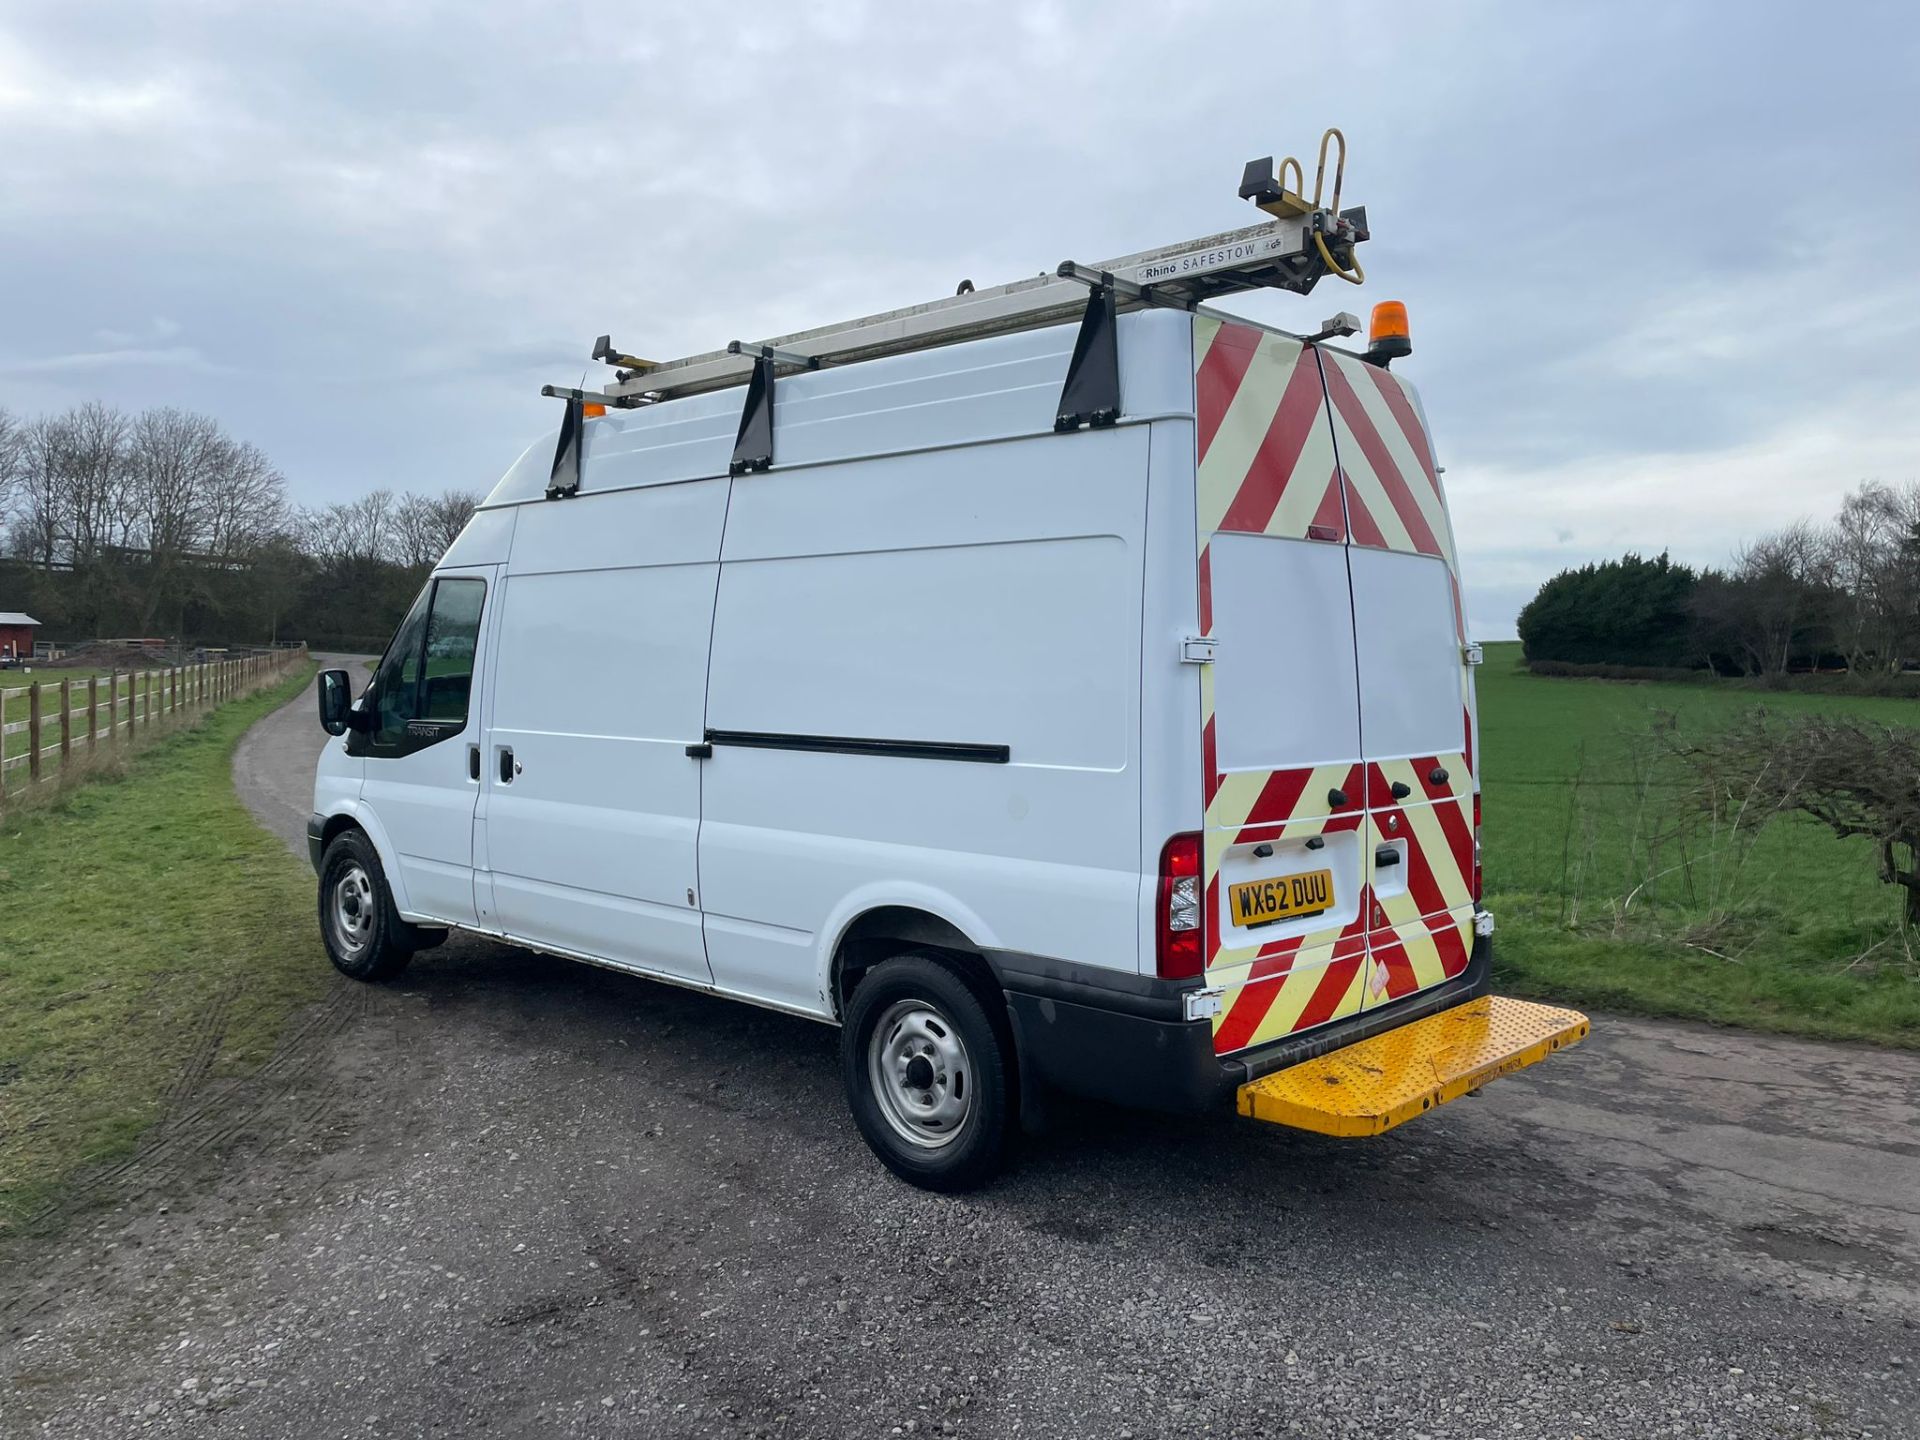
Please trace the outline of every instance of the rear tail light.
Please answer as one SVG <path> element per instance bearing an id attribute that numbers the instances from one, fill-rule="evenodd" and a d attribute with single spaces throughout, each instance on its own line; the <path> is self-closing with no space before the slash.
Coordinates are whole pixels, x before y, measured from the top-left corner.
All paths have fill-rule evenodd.
<path id="1" fill-rule="evenodd" d="M 1161 853 L 1156 913 L 1156 971 L 1162 979 L 1183 979 L 1201 975 L 1203 968 L 1203 911 L 1200 874 L 1201 840 L 1196 832 L 1172 836 Z"/>
<path id="2" fill-rule="evenodd" d="M 1472 801 L 1473 862 L 1472 883 L 1472 894 L 1476 905 L 1482 900 L 1483 888 L 1481 840 L 1481 797 L 1477 790 Z"/>

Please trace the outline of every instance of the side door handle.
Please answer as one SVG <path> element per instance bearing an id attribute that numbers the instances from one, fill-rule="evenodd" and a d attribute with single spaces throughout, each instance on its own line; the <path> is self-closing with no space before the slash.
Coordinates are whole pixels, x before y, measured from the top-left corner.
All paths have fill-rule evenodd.
<path id="1" fill-rule="evenodd" d="M 470 780 L 479 781 L 481 774 L 481 755 L 480 746 L 476 743 L 470 743 L 468 747 L 468 768 Z"/>
<path id="2" fill-rule="evenodd" d="M 502 746 L 499 752 L 499 779 L 501 784 L 511 784 L 519 769 L 515 762 L 513 748 Z"/>

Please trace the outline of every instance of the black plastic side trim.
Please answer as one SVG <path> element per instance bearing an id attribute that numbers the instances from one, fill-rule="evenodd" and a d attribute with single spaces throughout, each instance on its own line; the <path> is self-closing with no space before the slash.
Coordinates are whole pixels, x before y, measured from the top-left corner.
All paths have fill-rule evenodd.
<path id="1" fill-rule="evenodd" d="M 311 813 L 306 825 L 306 836 L 311 866 L 318 875 L 321 868 L 324 846 L 325 817 L 318 812 Z"/>
<path id="2" fill-rule="evenodd" d="M 1174 1113 L 1204 1112 L 1232 1104 L 1233 1081 L 1213 1053 L 1211 1027 L 1206 1023 L 1154 1019 L 1105 1007 L 1007 992 L 1008 1012 L 1019 1053 L 1022 1076 L 1069 1093 L 1117 1104 Z"/>
<path id="3" fill-rule="evenodd" d="M 713 745 L 753 748 L 915 758 L 997 764 L 1010 763 L 1010 748 L 1006 745 L 813 735 L 779 732 L 756 732 L 710 729 L 706 731 L 706 740 Z"/>
<path id="4" fill-rule="evenodd" d="M 1198 978 L 1174 981 L 1014 952 L 989 950 L 982 952 L 1002 990 L 1042 999 L 1068 1002 L 1161 1021 L 1184 1021 L 1183 994 L 1202 985 Z"/>

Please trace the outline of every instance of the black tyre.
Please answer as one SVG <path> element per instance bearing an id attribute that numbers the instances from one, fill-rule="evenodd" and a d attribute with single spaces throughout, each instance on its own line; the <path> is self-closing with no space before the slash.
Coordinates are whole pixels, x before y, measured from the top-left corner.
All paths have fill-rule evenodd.
<path id="1" fill-rule="evenodd" d="M 1012 1044 L 983 1001 L 952 966 L 929 956 L 909 955 L 884 962 L 869 971 L 852 994 L 841 1033 L 843 1077 L 855 1123 L 872 1149 L 895 1174 L 920 1188 L 948 1192 L 970 1189 L 990 1179 L 1002 1165 L 1013 1098 Z"/>
<path id="2" fill-rule="evenodd" d="M 326 948 L 334 967 L 354 979 L 373 982 L 391 979 L 404 969 L 414 954 L 413 929 L 398 916 L 376 850 L 363 832 L 350 828 L 336 837 L 324 851 L 319 882 L 319 920 Z"/>

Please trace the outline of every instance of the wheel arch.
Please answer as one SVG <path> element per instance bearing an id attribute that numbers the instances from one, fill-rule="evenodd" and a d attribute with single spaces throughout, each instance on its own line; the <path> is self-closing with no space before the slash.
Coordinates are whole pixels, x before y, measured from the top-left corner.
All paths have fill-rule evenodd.
<path id="1" fill-rule="evenodd" d="M 327 815 L 322 823 L 323 850 L 341 833 L 350 828 L 359 829 L 374 847 L 396 909 L 403 918 L 407 918 L 409 906 L 397 855 L 386 832 L 376 816 L 360 802 L 353 801 Z"/>
<path id="2" fill-rule="evenodd" d="M 945 956 L 998 1001 L 998 987 L 984 953 L 995 946 L 991 930 L 975 913 L 937 892 L 884 895 L 870 894 L 844 905 L 826 933 L 832 937 L 822 953 L 821 994 L 836 1021 L 844 1015 L 846 1002 L 865 970 L 904 949 L 934 952 Z"/>

